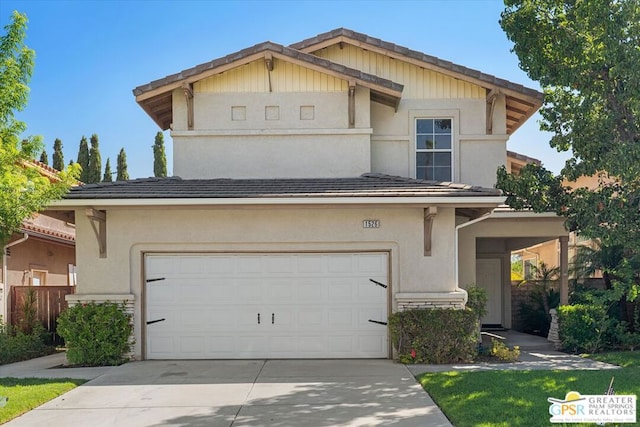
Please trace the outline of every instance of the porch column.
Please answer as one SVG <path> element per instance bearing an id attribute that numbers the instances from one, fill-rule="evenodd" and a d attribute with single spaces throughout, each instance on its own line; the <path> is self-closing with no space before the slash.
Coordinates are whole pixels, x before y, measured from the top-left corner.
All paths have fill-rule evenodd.
<path id="1" fill-rule="evenodd" d="M 560 248 L 560 305 L 568 305 L 569 302 L 568 293 L 568 236 L 559 236 Z"/>

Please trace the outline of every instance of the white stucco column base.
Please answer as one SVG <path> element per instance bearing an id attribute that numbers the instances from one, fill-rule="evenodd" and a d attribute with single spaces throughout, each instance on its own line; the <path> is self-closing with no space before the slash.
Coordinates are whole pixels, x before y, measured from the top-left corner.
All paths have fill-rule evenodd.
<path id="1" fill-rule="evenodd" d="M 408 309 L 448 308 L 457 309 L 463 309 L 467 300 L 467 293 L 463 289 L 459 289 L 451 292 L 430 292 L 408 293 L 396 293 L 395 298 L 397 303 L 398 311 L 402 311 Z"/>

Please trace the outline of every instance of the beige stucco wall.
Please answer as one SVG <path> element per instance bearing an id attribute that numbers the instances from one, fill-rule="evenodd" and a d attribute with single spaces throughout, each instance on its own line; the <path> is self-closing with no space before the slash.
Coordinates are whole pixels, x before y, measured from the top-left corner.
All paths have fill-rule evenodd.
<path id="1" fill-rule="evenodd" d="M 107 258 L 99 258 L 97 242 L 83 211 L 76 211 L 77 224 L 78 294 L 134 294 L 136 299 L 135 305 L 136 355 L 142 355 L 142 346 L 143 252 L 225 252 L 234 251 L 267 252 L 309 251 L 318 252 L 345 251 L 390 251 L 391 293 L 406 292 L 447 292 L 455 290 L 454 256 L 454 213 L 452 208 L 439 208 L 433 224 L 432 257 L 423 256 L 423 207 L 392 207 L 384 208 L 362 207 L 327 207 L 292 207 L 200 208 L 184 209 L 174 208 L 107 209 Z M 381 226 L 376 229 L 364 229 L 361 222 L 365 219 L 379 219 Z"/>
<path id="2" fill-rule="evenodd" d="M 185 179 L 224 178 L 307 178 L 330 177 L 355 177 L 370 171 L 370 145 L 368 132 L 346 130 L 340 134 L 293 133 L 285 132 L 268 135 L 241 135 L 235 136 L 204 134 L 196 136 L 192 135 L 174 138 L 174 174 Z"/>
<path id="3" fill-rule="evenodd" d="M 459 283 L 465 285 L 475 283 L 476 238 L 488 238 L 497 239 L 492 242 L 492 247 L 482 248 L 485 255 L 503 256 L 511 253 L 510 241 L 519 239 L 540 238 L 544 240 L 569 235 L 564 226 L 564 219 L 559 217 L 537 217 L 530 215 L 517 218 L 490 218 L 467 227 L 460 228 L 458 244 L 459 264 Z"/>
<path id="4" fill-rule="evenodd" d="M 46 285 L 68 286 L 68 264 L 75 264 L 75 247 L 68 245 L 58 244 L 32 237 L 26 241 L 11 247 L 10 250 L 11 256 L 7 258 L 7 273 L 8 285 L 13 286 L 30 285 L 29 278 L 25 273 L 34 270 L 46 271 Z"/>
<path id="5" fill-rule="evenodd" d="M 493 187 L 496 181 L 496 169 L 506 162 L 506 144 L 507 138 L 503 120 L 503 131 L 486 135 L 486 103 L 484 99 L 403 99 L 396 113 L 393 108 L 374 103 L 371 106 L 371 121 L 373 130 L 372 141 L 372 172 L 404 176 L 415 177 L 415 119 L 420 118 L 451 118 L 453 122 L 453 181 L 488 187 Z M 494 110 L 494 117 L 500 113 L 497 106 Z M 499 131 L 499 123 L 494 123 L 494 130 Z"/>
<path id="6" fill-rule="evenodd" d="M 506 108 L 504 95 L 496 96 L 493 103 L 492 132 L 487 136 L 487 106 L 485 89 L 400 60 L 396 60 L 351 46 L 325 48 L 316 55 L 404 84 L 402 98 L 397 109 L 370 101 L 370 90 L 361 86 L 356 87 L 356 137 L 348 125 L 348 85 L 346 81 L 279 60 L 270 77 L 262 59 L 194 84 L 194 130 L 188 130 L 186 101 L 182 89 L 175 89 L 173 96 L 174 173 L 185 178 L 208 178 L 331 177 L 356 176 L 366 172 L 415 177 L 415 118 L 452 118 L 454 127 L 453 181 L 488 187 L 495 185 L 497 167 L 506 163 Z M 313 107 L 313 120 L 301 120 L 301 107 Z M 317 162 L 310 164 L 303 158 L 318 158 Z M 262 164 L 263 149 L 268 160 Z M 370 148 L 362 150 L 365 139 Z M 324 167 L 335 160 L 336 164 L 330 168 Z"/>
<path id="7" fill-rule="evenodd" d="M 349 128 L 348 117 L 348 92 L 278 93 L 196 93 L 194 99 L 194 130 L 188 131 L 186 121 L 186 100 L 179 89 L 174 94 L 174 125 L 172 134 L 174 145 L 174 174 L 183 178 L 257 178 L 354 177 L 371 171 L 369 89 L 357 86 L 355 97 L 355 128 Z M 301 109 L 312 109 L 311 115 L 306 115 Z"/>

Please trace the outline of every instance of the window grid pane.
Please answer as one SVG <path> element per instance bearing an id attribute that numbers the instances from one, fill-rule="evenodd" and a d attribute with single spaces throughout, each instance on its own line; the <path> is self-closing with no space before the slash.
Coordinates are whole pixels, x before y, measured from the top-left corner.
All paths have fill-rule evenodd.
<path id="1" fill-rule="evenodd" d="M 416 178 L 420 179 L 440 181 L 452 181 L 452 119 L 422 119 L 416 119 Z"/>

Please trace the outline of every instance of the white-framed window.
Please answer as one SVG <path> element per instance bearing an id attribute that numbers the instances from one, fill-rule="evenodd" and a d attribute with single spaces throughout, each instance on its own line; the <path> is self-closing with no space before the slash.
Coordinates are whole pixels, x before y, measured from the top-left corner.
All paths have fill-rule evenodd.
<path id="1" fill-rule="evenodd" d="M 415 118 L 416 162 L 416 178 L 420 179 L 440 181 L 453 181 L 453 130 L 451 118 Z"/>
<path id="2" fill-rule="evenodd" d="M 38 270 L 32 269 L 31 272 L 31 277 L 30 284 L 33 286 L 45 286 L 47 283 L 47 271 L 45 270 Z"/>

